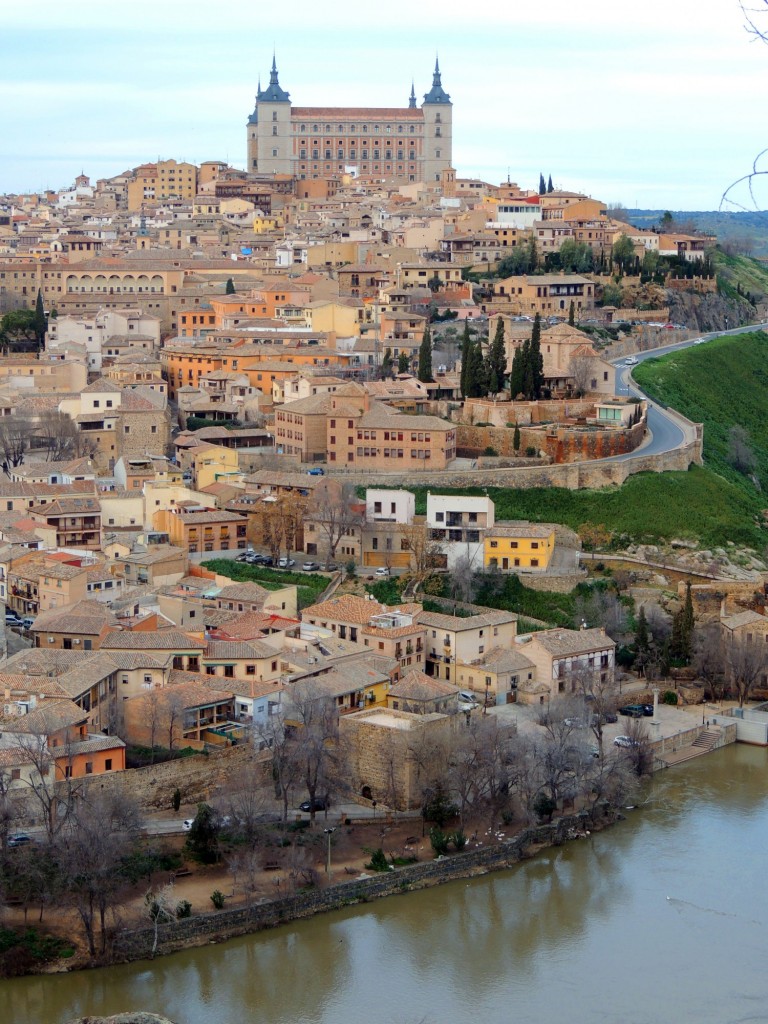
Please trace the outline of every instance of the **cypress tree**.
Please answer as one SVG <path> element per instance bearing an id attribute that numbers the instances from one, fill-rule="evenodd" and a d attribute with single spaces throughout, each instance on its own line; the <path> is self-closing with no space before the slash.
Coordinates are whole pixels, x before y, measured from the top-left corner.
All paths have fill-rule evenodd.
<path id="1" fill-rule="evenodd" d="M 432 382 L 432 356 L 431 335 L 428 327 L 425 327 L 423 338 L 419 349 L 417 377 L 420 382 Z"/>
<path id="2" fill-rule="evenodd" d="M 533 326 L 529 351 L 529 360 L 530 368 L 526 368 L 526 377 L 531 383 L 530 397 L 534 399 L 540 399 L 544 379 L 543 368 L 543 359 L 540 348 L 541 328 L 540 314 L 536 313 Z"/>
<path id="3" fill-rule="evenodd" d="M 523 355 L 521 347 L 517 347 L 514 352 L 510 376 L 510 398 L 514 401 L 523 391 Z"/>
<path id="4" fill-rule="evenodd" d="M 552 177 L 550 173 L 548 180 L 547 189 L 547 193 L 552 193 L 554 190 L 553 186 Z"/>
<path id="5" fill-rule="evenodd" d="M 470 351 L 472 342 L 467 319 L 465 321 L 462 339 L 461 358 L 461 367 L 460 386 L 462 398 L 467 397 L 468 392 L 467 385 L 467 378 L 470 359 Z"/>
<path id="6" fill-rule="evenodd" d="M 687 581 L 685 601 L 682 609 L 681 618 L 681 656 L 688 665 L 692 658 L 695 620 L 693 608 L 690 581 Z"/>
<path id="7" fill-rule="evenodd" d="M 516 452 L 520 450 L 521 440 L 521 436 L 519 427 L 516 422 L 513 435 L 513 448 Z"/>
<path id="8" fill-rule="evenodd" d="M 229 295 L 231 294 L 235 294 L 236 291 L 234 283 L 231 277 L 227 279 L 225 290 L 225 294 Z"/>
<path id="9" fill-rule="evenodd" d="M 506 370 L 506 358 L 504 340 L 504 327 L 503 320 L 499 316 L 494 337 L 489 349 L 488 358 L 488 390 L 490 394 L 496 394 L 503 389 Z"/>
<path id="10" fill-rule="evenodd" d="M 485 366 L 480 342 L 476 341 L 471 344 L 468 362 L 466 385 L 467 389 L 467 397 L 473 398 L 482 397 L 487 393 L 487 383 L 485 377 Z"/>
<path id="11" fill-rule="evenodd" d="M 393 367 L 393 360 L 391 348 L 387 347 L 385 350 L 381 366 L 381 375 L 383 379 L 391 375 Z"/>
<path id="12" fill-rule="evenodd" d="M 47 327 L 47 323 L 45 315 L 41 289 L 38 289 L 33 324 L 32 324 L 39 349 L 44 349 L 45 338 Z"/>
<path id="13" fill-rule="evenodd" d="M 546 193 L 546 185 L 543 173 L 540 173 L 539 190 L 539 194 L 542 195 Z"/>
<path id="14" fill-rule="evenodd" d="M 575 309 L 573 300 L 571 300 L 569 308 L 568 321 L 569 326 L 575 326 Z"/>
<path id="15" fill-rule="evenodd" d="M 401 351 L 398 356 L 398 373 L 404 374 L 409 372 L 410 364 L 408 353 L 404 351 Z"/>

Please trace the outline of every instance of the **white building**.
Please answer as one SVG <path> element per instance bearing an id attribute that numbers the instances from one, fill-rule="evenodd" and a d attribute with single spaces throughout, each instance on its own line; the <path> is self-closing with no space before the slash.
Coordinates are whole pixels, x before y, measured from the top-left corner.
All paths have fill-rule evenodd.
<path id="1" fill-rule="evenodd" d="M 485 531 L 495 525 L 495 506 L 492 500 L 486 497 L 433 495 L 429 493 L 427 497 L 427 512 L 426 521 L 431 541 L 436 541 L 447 558 L 448 567 L 452 568 L 459 561 L 467 558 L 471 566 L 481 569 L 484 562 L 483 550 Z"/>
<path id="2" fill-rule="evenodd" d="M 366 492 L 366 521 L 371 522 L 389 522 L 410 525 L 413 521 L 415 513 L 415 497 L 413 493 L 405 490 L 369 488 Z"/>

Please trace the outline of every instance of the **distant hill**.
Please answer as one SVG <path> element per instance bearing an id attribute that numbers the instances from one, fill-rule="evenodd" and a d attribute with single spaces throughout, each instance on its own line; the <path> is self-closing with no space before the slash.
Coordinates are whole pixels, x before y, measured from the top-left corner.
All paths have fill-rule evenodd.
<path id="1" fill-rule="evenodd" d="M 745 254 L 763 258 L 768 257 L 768 211 L 751 211 L 735 212 L 713 211 L 670 211 L 679 229 L 691 225 L 701 232 L 717 236 L 719 243 L 727 247 L 729 243 L 737 248 L 742 247 Z M 659 226 L 665 210 L 632 209 L 627 207 L 626 211 L 615 211 L 635 226 L 646 229 Z"/>

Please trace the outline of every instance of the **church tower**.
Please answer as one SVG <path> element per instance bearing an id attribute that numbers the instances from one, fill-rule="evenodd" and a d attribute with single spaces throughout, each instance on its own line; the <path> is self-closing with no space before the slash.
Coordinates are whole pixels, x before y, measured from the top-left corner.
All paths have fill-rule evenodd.
<path id="1" fill-rule="evenodd" d="M 438 58 L 436 58 L 432 87 L 425 95 L 422 110 L 424 121 L 424 135 L 421 179 L 426 183 L 438 183 L 442 180 L 443 172 L 452 167 L 452 107 L 450 96 L 443 90 Z"/>
<path id="2" fill-rule="evenodd" d="M 292 174 L 294 169 L 292 163 L 291 105 L 289 93 L 280 88 L 276 61 L 273 55 L 269 84 L 265 90 L 258 89 L 254 110 L 248 119 L 247 130 L 248 171 L 252 173 L 271 174 Z"/>

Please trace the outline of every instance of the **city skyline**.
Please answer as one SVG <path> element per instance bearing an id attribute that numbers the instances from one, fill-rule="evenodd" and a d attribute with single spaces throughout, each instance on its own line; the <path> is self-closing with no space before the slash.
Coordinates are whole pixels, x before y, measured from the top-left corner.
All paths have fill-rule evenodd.
<path id="1" fill-rule="evenodd" d="M 537 188 L 540 172 L 560 186 L 630 206 L 715 209 L 725 188 L 748 171 L 764 143 L 759 133 L 768 50 L 749 38 L 738 3 L 722 4 L 717 10 L 684 0 L 673 7 L 651 0 L 640 10 L 619 10 L 603 0 L 592 0 L 577 11 L 562 0 L 554 0 L 544 11 L 510 11 L 495 2 L 485 9 L 482 24 L 461 16 L 440 19 L 442 8 L 429 0 L 415 11 L 397 0 L 389 7 L 386 25 L 364 10 L 342 27 L 302 0 L 292 7 L 290 26 L 235 0 L 219 22 L 198 2 L 154 8 L 142 0 L 128 10 L 108 11 L 89 0 L 71 10 L 43 0 L 35 30 L 19 11 L 6 16 L 8 51 L 0 83 L 0 192 L 63 188 L 82 170 L 96 180 L 159 157 L 193 161 L 220 159 L 245 168 L 244 127 L 260 77 L 265 82 L 274 51 L 282 84 L 297 105 L 406 106 L 413 79 L 419 103 L 429 86 L 436 51 L 454 107 L 454 163 L 460 176 L 517 181 L 522 187 Z"/>

